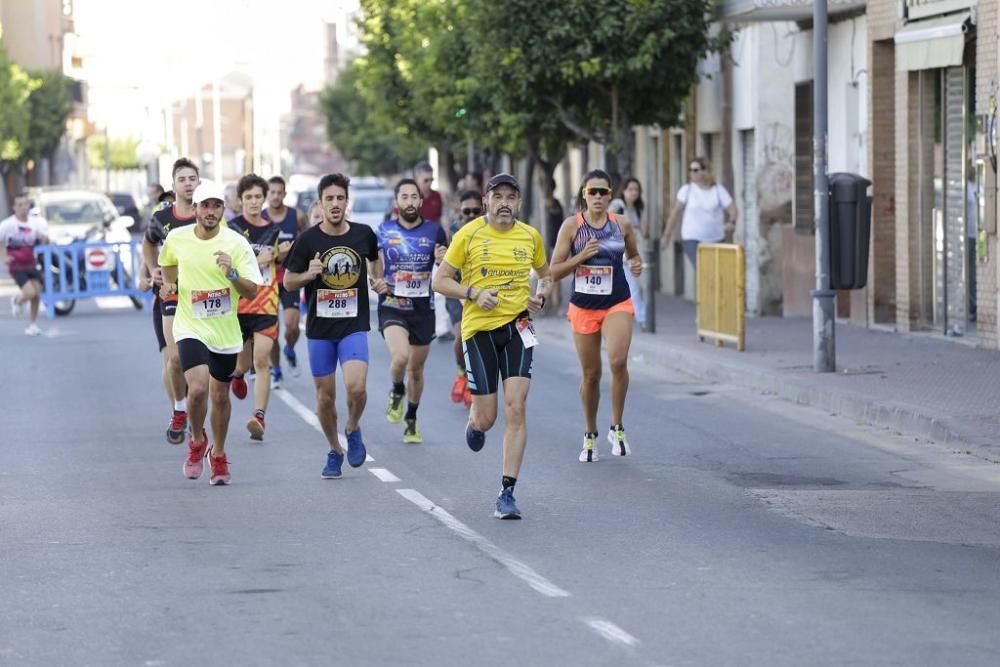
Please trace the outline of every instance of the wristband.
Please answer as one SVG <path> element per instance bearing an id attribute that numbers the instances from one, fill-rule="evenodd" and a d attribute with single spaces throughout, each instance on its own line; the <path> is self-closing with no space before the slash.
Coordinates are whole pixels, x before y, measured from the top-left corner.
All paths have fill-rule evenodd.
<path id="1" fill-rule="evenodd" d="M 472 289 L 473 289 L 470 285 L 467 289 L 466 296 L 467 300 L 472 300 Z"/>
<path id="2" fill-rule="evenodd" d="M 237 270 L 234 266 L 228 274 L 227 273 L 227 278 L 232 282 L 236 281 L 240 277 Z"/>
<path id="3" fill-rule="evenodd" d="M 543 295 L 538 295 L 541 297 L 542 301 L 542 302 L 541 306 L 544 307 L 546 302 L 546 297 L 543 293 Z"/>

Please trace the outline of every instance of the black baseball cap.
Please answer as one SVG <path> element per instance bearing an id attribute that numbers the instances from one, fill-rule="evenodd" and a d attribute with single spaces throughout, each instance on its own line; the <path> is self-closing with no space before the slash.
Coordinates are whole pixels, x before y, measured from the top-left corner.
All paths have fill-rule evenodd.
<path id="1" fill-rule="evenodd" d="M 488 182 L 486 186 L 485 193 L 487 194 L 492 190 L 502 185 L 507 185 L 513 187 L 520 194 L 520 188 L 517 180 L 512 175 L 505 173 L 499 173 L 492 177 Z"/>

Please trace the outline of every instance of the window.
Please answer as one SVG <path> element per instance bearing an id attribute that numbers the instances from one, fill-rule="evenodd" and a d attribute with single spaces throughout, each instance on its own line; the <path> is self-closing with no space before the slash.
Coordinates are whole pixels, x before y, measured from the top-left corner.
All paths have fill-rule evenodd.
<path id="1" fill-rule="evenodd" d="M 814 206 L 813 137 L 814 128 L 813 117 L 813 81 L 796 83 L 794 106 L 795 115 L 794 142 L 794 164 L 795 176 L 793 218 L 795 232 L 803 234 L 815 234 Z"/>

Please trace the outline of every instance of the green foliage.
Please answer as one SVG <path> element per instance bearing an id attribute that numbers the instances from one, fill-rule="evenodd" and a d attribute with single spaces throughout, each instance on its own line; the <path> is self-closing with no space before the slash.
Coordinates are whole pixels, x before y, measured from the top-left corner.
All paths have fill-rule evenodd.
<path id="1" fill-rule="evenodd" d="M 570 141 L 593 140 L 607 144 L 621 171 L 630 171 L 634 148 L 631 127 L 638 124 L 675 125 L 690 87 L 697 81 L 697 64 L 709 51 L 725 45 L 726 37 L 712 38 L 709 33 L 713 0 L 607 0 L 598 4 L 585 0 L 536 1 L 530 0 L 361 0 L 362 17 L 359 21 L 366 55 L 355 63 L 349 83 L 338 84 L 338 104 L 332 104 L 329 92 L 324 103 L 333 143 L 345 153 L 365 154 L 351 146 L 367 133 L 386 140 L 397 153 L 404 139 L 458 153 L 472 139 L 483 151 L 533 157 L 550 173 Z M 335 118 L 340 107 L 353 110 Z"/>
<path id="2" fill-rule="evenodd" d="M 532 100 L 540 116 L 553 115 L 580 138 L 605 143 L 618 158 L 620 170 L 629 171 L 633 153 L 631 127 L 637 124 L 675 125 L 690 87 L 697 81 L 697 63 L 709 51 L 722 43 L 709 35 L 712 4 L 705 0 L 607 0 L 599 5 L 583 0 L 566 0 L 556 3 L 527 0 L 509 0 L 503 3 L 482 2 L 478 16 L 481 30 L 489 32 L 477 61 L 494 72 L 491 80 L 498 95 L 504 92 L 524 100 Z"/>
<path id="3" fill-rule="evenodd" d="M 59 72 L 49 71 L 36 71 L 31 73 L 33 78 L 38 81 L 38 86 L 33 89 L 26 101 L 30 116 L 28 137 L 24 152 L 24 158 L 38 160 L 51 156 L 57 148 L 66 130 L 66 121 L 73 110 L 73 102 L 70 89 L 73 80 Z"/>
<path id="4" fill-rule="evenodd" d="M 110 140 L 110 165 L 112 170 L 136 169 L 140 167 L 136 153 L 138 145 L 138 140 L 131 138 L 122 139 L 114 138 Z M 108 147 L 106 137 L 97 135 L 88 138 L 88 150 L 91 167 L 95 169 L 107 169 L 107 151 Z"/>
<path id="5" fill-rule="evenodd" d="M 409 168 L 424 155 L 423 145 L 408 134 L 405 126 L 378 112 L 377 107 L 364 96 L 359 82 L 361 61 L 354 61 L 341 72 L 336 83 L 324 90 L 320 98 L 320 107 L 326 118 L 327 135 L 330 142 L 346 158 L 354 163 L 354 168 L 360 172 L 376 174 L 388 174 L 397 173 Z"/>
<path id="6" fill-rule="evenodd" d="M 29 136 L 30 114 L 27 104 L 28 99 L 32 91 L 38 84 L 26 72 L 11 61 L 1 43 L 0 46 L 0 162 L 17 162 L 22 159 Z"/>

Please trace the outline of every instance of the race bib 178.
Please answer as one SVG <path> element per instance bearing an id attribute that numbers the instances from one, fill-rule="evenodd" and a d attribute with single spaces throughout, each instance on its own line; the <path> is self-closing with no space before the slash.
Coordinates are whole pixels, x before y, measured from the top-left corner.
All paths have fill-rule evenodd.
<path id="1" fill-rule="evenodd" d="M 192 290 L 191 295 L 192 309 L 193 317 L 197 319 L 215 318 L 224 316 L 231 312 L 231 302 L 230 289 L 224 289 L 203 291 L 199 290 Z"/>

